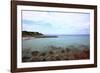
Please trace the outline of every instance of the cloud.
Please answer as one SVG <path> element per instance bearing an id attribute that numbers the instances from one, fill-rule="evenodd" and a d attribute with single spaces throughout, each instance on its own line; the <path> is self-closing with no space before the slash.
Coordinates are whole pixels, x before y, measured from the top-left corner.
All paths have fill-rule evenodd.
<path id="1" fill-rule="evenodd" d="M 82 13 L 69 13 L 53 12 L 47 12 L 31 11 L 23 11 L 22 14 L 23 30 L 31 31 L 35 31 L 40 32 L 46 34 L 89 34 L 89 31 L 90 27 L 89 29 L 90 21 L 90 14 Z"/>

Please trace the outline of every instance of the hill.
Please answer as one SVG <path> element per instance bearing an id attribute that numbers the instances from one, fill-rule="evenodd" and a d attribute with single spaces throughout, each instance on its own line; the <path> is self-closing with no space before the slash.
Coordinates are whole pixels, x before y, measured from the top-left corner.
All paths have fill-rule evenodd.
<path id="1" fill-rule="evenodd" d="M 35 32 L 23 31 L 22 32 L 22 37 L 33 36 L 31 37 L 40 36 L 44 34 L 37 32 Z"/>

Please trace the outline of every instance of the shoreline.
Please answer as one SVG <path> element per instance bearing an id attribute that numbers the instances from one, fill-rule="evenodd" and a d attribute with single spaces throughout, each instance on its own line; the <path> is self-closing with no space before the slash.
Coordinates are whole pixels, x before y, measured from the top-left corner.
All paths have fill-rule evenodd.
<path id="1" fill-rule="evenodd" d="M 25 40 L 33 38 L 59 38 L 61 36 L 90 36 L 88 35 L 38 35 L 34 36 L 22 36 L 22 39 L 26 39 Z"/>
<path id="2" fill-rule="evenodd" d="M 24 40 L 34 38 L 57 38 L 59 36 L 26 36 L 21 38 Z"/>

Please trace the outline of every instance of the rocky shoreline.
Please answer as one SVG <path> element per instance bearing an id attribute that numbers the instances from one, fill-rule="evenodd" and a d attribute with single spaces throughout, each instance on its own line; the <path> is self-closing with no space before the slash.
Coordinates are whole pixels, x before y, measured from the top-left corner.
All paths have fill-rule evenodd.
<path id="1" fill-rule="evenodd" d="M 32 62 L 47 61 L 53 61 L 68 60 L 74 60 L 89 59 L 90 58 L 90 54 L 89 47 L 82 45 L 80 46 L 78 47 L 80 48 L 75 48 L 74 45 L 72 49 L 72 47 L 64 48 L 60 47 L 50 46 L 51 47 L 48 47 L 52 49 L 44 52 L 42 52 L 35 50 L 36 51 L 32 51 L 29 49 L 23 50 L 23 54 L 24 54 L 22 57 L 22 62 Z M 26 55 L 25 53 L 26 51 Z"/>

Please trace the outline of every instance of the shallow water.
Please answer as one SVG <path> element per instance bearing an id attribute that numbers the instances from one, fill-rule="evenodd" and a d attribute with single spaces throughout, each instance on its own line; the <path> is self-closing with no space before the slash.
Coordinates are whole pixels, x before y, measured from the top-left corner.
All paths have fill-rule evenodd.
<path id="1" fill-rule="evenodd" d="M 89 35 L 68 35 L 66 36 L 59 36 L 56 38 L 57 37 L 52 38 L 54 37 L 50 38 L 31 38 L 27 40 L 23 39 L 22 42 L 22 46 L 23 50 L 26 49 L 30 49 L 34 51 L 35 50 L 41 51 L 45 51 L 49 50 L 48 46 L 52 46 L 61 47 L 65 48 L 72 45 L 72 46 L 83 45 L 89 46 L 90 42 L 89 37 Z"/>

